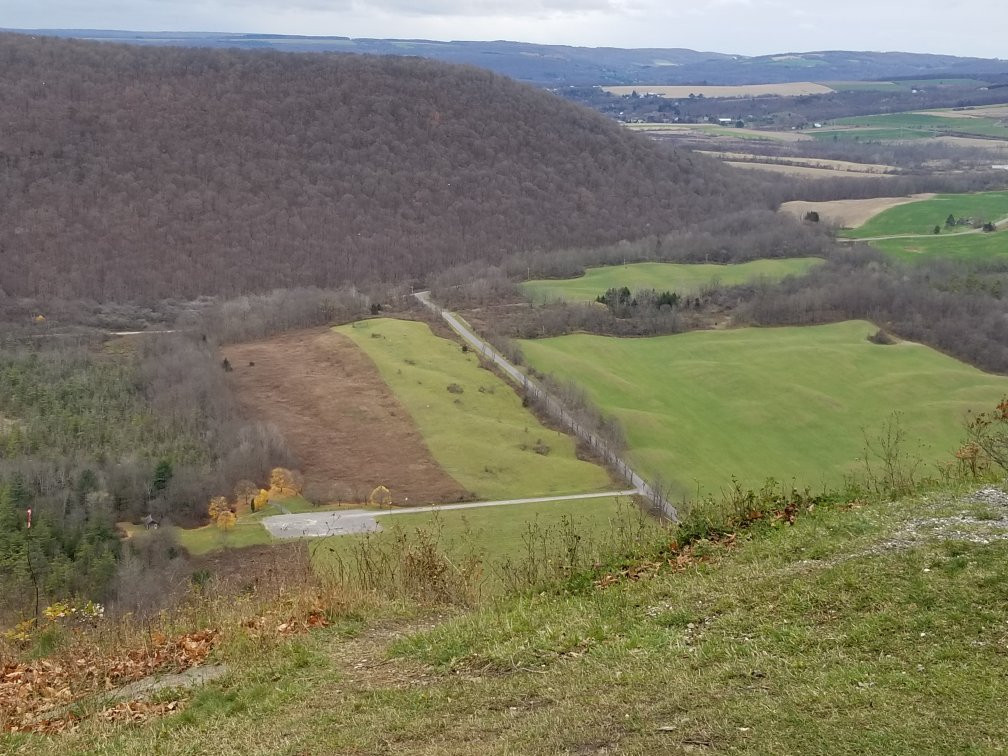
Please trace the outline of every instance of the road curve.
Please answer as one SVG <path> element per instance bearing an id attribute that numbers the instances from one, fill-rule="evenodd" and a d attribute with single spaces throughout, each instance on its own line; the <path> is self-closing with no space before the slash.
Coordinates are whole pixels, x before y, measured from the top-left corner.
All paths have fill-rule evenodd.
<path id="1" fill-rule="evenodd" d="M 480 355 L 497 366 L 527 393 L 541 400 L 549 413 L 558 419 L 584 441 L 590 445 L 624 476 L 637 492 L 650 500 L 656 508 L 660 516 L 674 522 L 678 519 L 677 510 L 668 500 L 651 486 L 620 457 L 614 452 L 595 434 L 583 426 L 555 399 L 484 340 L 478 336 L 454 314 L 445 310 L 432 301 L 428 290 L 413 293 L 417 300 L 426 307 L 439 314 L 462 339 L 478 351 Z"/>

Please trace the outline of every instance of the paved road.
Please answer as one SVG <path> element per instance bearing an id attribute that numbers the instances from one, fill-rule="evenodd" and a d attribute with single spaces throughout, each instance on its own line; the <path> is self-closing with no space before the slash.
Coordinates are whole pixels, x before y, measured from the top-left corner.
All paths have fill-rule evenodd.
<path id="1" fill-rule="evenodd" d="M 455 315 L 443 309 L 431 300 L 429 291 L 414 292 L 414 295 L 423 305 L 441 315 L 450 327 L 485 358 L 497 366 L 528 393 L 542 400 L 550 414 L 557 418 L 607 459 L 611 465 L 621 473 L 637 492 L 649 499 L 656 507 L 662 516 L 672 521 L 678 520 L 677 510 L 667 499 L 660 495 L 620 457 L 609 449 L 602 439 L 580 424 L 563 406 L 520 370 L 501 355 L 487 342 L 481 339 Z"/>
<path id="2" fill-rule="evenodd" d="M 393 509 L 383 511 L 356 509 L 278 515 L 262 518 L 261 523 L 274 538 L 285 538 L 318 537 L 374 532 L 382 530 L 376 519 L 382 517 L 442 511 L 491 507 L 531 503 L 541 503 L 635 495 L 638 490 L 625 490 L 580 494 L 435 505 Z"/>

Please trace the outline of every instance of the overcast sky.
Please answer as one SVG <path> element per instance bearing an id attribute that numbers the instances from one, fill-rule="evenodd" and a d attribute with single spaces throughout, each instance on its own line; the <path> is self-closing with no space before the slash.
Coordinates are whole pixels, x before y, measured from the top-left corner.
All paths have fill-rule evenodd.
<path id="1" fill-rule="evenodd" d="M 768 0 L 379 0 L 375 3 L 352 0 L 27 0 L 0 0 L 0 26 L 11 28 L 86 28 L 182 31 L 218 31 L 373 37 L 484 40 L 502 39 L 555 44 L 630 47 L 677 47 L 745 54 L 834 49 L 912 51 L 987 57 L 1008 57 L 1008 0 L 843 0 L 839 2 Z"/>

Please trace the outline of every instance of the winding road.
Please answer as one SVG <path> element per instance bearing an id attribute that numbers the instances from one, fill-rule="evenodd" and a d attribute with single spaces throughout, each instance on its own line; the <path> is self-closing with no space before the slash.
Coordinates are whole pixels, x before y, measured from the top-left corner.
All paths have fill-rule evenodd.
<path id="1" fill-rule="evenodd" d="M 677 510 L 667 499 L 646 482 L 644 478 L 630 467 L 626 461 L 610 449 L 602 439 L 581 424 L 556 400 L 517 367 L 505 358 L 487 342 L 479 337 L 457 315 L 445 310 L 432 301 L 429 291 L 420 291 L 413 294 L 424 306 L 439 314 L 456 333 L 484 357 L 499 368 L 526 392 L 540 400 L 550 414 L 572 430 L 574 434 L 590 445 L 614 467 L 633 486 L 635 491 L 651 501 L 660 516 L 673 522 L 678 519 Z"/>

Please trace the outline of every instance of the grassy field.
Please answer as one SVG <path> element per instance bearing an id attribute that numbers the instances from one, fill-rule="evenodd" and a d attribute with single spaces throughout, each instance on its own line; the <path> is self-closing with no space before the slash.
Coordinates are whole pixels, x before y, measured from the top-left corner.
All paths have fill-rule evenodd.
<path id="1" fill-rule="evenodd" d="M 374 360 L 381 374 L 417 424 L 433 456 L 449 474 L 481 499 L 492 499 L 578 493 L 606 490 L 611 483 L 604 469 L 576 458 L 574 441 L 565 434 L 545 428 L 522 404 L 520 397 L 500 377 L 480 367 L 476 354 L 462 351 L 458 343 L 434 335 L 425 323 L 390 319 L 374 319 L 336 328 L 349 337 Z"/>
<path id="2" fill-rule="evenodd" d="M 354 571 L 355 557 L 366 541 L 369 547 L 379 549 L 389 548 L 402 536 L 413 538 L 419 530 L 434 537 L 442 550 L 458 563 L 471 556 L 478 557 L 486 566 L 484 589 L 498 592 L 506 584 L 507 561 L 520 561 L 534 545 L 550 544 L 558 552 L 566 534 L 577 533 L 580 548 L 588 552 L 597 551 L 601 544 L 612 542 L 617 530 L 654 527 L 654 521 L 644 516 L 629 497 L 598 498 L 522 504 L 383 517 L 377 519 L 384 530 L 375 534 L 332 537 L 316 548 L 316 567 L 323 575 L 340 567 Z"/>
<path id="3" fill-rule="evenodd" d="M 923 112 L 908 112 L 834 119 L 828 126 L 850 127 L 842 130 L 818 129 L 813 135 L 820 139 L 855 139 L 909 139 L 936 136 L 953 132 L 970 135 L 975 135 L 1008 139 L 1008 128 L 997 119 L 984 117 L 953 119 Z"/>
<path id="4" fill-rule="evenodd" d="M 156 700 L 185 700 L 185 712 L 135 723 L 113 724 L 93 715 L 63 736 L 0 735 L 0 751 L 13 753 L 200 754 L 346 753 L 487 754 L 627 753 L 866 754 L 903 755 L 1004 752 L 1008 741 L 1003 725 L 1008 679 L 1003 673 L 1008 623 L 1008 541 L 988 536 L 1005 533 L 1008 509 L 971 503 L 968 496 L 951 492 L 895 502 L 864 502 L 802 514 L 792 526 L 764 523 L 726 548 L 701 543 L 705 561 L 678 571 L 669 567 L 603 587 L 551 591 L 490 602 L 474 609 L 400 609 L 397 617 L 357 607 L 338 609 L 331 627 L 271 644 L 247 636 L 240 626 L 211 659 L 231 663 L 229 675 L 192 692 L 165 691 Z M 965 515 L 981 523 L 969 527 L 986 543 L 955 536 L 952 518 Z M 84 713 L 101 711 L 102 702 L 78 707 Z"/>
<path id="5" fill-rule="evenodd" d="M 671 290 L 684 295 L 696 292 L 709 284 L 717 282 L 726 285 L 734 285 L 763 278 L 778 280 L 789 275 L 801 275 L 822 261 L 817 258 L 794 258 L 775 260 L 758 260 L 746 263 L 725 265 L 709 264 L 640 263 L 618 266 L 607 266 L 588 269 L 584 275 L 575 279 L 534 280 L 522 284 L 522 289 L 531 300 L 538 302 L 555 300 L 574 301 L 591 301 L 611 287 L 627 286 L 632 290 L 652 288 L 662 291 Z"/>
<path id="6" fill-rule="evenodd" d="M 730 484 L 732 475 L 752 486 L 769 476 L 815 487 L 838 484 L 846 474 L 861 468 L 856 460 L 863 455 L 865 432 L 874 437 L 894 410 L 900 410 L 912 452 L 927 461 L 947 460 L 961 441 L 961 423 L 967 409 L 986 409 L 1008 392 L 1008 378 L 989 375 L 928 348 L 910 343 L 880 347 L 865 340 L 875 326 L 860 321 L 813 327 L 711 331 L 635 339 L 579 335 L 521 342 L 529 364 L 559 377 L 576 380 L 602 408 L 622 420 L 629 442 L 629 458 L 647 476 L 659 476 L 673 485 L 678 494 L 715 491 Z"/>
<path id="7" fill-rule="evenodd" d="M 950 235 L 970 230 L 969 226 L 946 227 L 945 222 L 950 214 L 958 218 L 973 218 L 978 220 L 995 222 L 1008 217 L 1008 191 L 997 191 L 963 194 L 942 194 L 929 199 L 904 204 L 884 210 L 859 227 L 844 232 L 845 237 L 860 238 L 904 234 L 930 234 L 936 225 L 941 226 L 941 235 Z"/>
<path id="8" fill-rule="evenodd" d="M 907 261 L 913 262 L 931 259 L 953 259 L 965 262 L 984 262 L 999 258 L 1008 257 L 1008 233 L 1001 231 L 993 233 L 985 233 L 962 235 L 943 235 L 905 239 L 892 239 L 873 241 L 871 245 L 894 257 Z"/>

